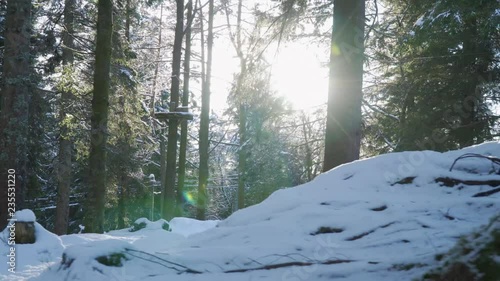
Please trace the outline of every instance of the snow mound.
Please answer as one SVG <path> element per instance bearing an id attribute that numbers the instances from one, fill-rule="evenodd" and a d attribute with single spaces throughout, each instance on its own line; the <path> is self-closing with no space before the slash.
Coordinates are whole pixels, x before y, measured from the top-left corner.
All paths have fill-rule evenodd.
<path id="1" fill-rule="evenodd" d="M 34 213 L 29 209 L 23 209 L 25 210 L 16 211 L 14 216 L 13 218 L 21 222 L 34 222 L 36 221 L 36 217 Z"/>
<path id="2" fill-rule="evenodd" d="M 146 218 L 140 218 L 135 221 L 133 225 L 130 229 L 129 231 L 133 232 L 143 230 L 143 229 L 148 230 L 157 230 L 162 229 L 167 231 L 171 231 L 171 229 L 170 225 L 167 220 L 161 219 L 154 222 L 151 221 Z"/>
<path id="3" fill-rule="evenodd" d="M 178 217 L 174 218 L 170 221 L 170 225 L 173 233 L 176 233 L 188 237 L 195 234 L 203 232 L 215 227 L 219 221 L 217 220 L 212 220 L 202 221 L 194 219 L 188 218 Z"/>
<path id="4" fill-rule="evenodd" d="M 97 241 L 68 247 L 62 255 L 62 260 L 60 264 L 53 267 L 40 277 L 51 280 L 57 276 L 63 275 L 65 280 L 100 280 L 103 276 L 114 277 L 120 275 L 124 264 L 132 258 L 128 256 L 127 251 L 136 249 L 131 244 L 123 240 L 109 239 L 110 240 Z"/>
<path id="5" fill-rule="evenodd" d="M 18 244 L 14 245 L 16 260 L 15 268 L 16 274 L 10 274 L 7 273 L 7 266 L 3 267 L 2 271 L 0 271 L 0 278 L 3 273 L 7 274 L 14 280 L 23 280 L 39 274 L 37 271 L 43 270 L 57 262 L 61 258 L 64 248 L 62 241 L 58 236 L 50 232 L 43 227 L 39 223 L 35 222 L 35 230 L 36 242 L 33 244 Z M 1 252 L 0 262 L 3 266 L 7 264 L 7 257 L 11 246 L 7 244 L 9 234 L 9 230 L 6 228 L 0 235 L 0 254 Z M 3 271 L 5 267 L 5 272 Z"/>
<path id="6" fill-rule="evenodd" d="M 42 281 L 73 280 L 69 272 L 81 272 L 86 279 L 94 281 L 125 280 L 157 281 L 170 279 L 219 281 L 230 280 L 337 280 L 348 281 L 371 280 L 410 280 L 420 277 L 436 265 L 435 257 L 448 252 L 457 242 L 461 236 L 469 234 L 500 214 L 500 167 L 488 159 L 478 157 L 464 158 L 454 163 L 457 158 L 467 153 L 500 157 L 500 145 L 496 141 L 460 150 L 443 153 L 429 151 L 392 153 L 344 165 L 323 174 L 311 182 L 300 186 L 277 191 L 260 204 L 238 211 L 225 220 L 211 225 L 210 229 L 187 237 L 162 230 L 145 229 L 135 232 L 120 230 L 97 236 L 102 240 L 99 247 L 106 248 L 111 239 L 122 239 L 135 246 L 136 252 L 122 245 L 117 248 L 111 247 L 113 251 L 127 254 L 121 266 L 96 265 L 94 252 L 90 255 L 74 252 L 75 261 L 81 257 L 82 262 L 67 268 L 57 264 L 36 279 Z M 175 233 L 175 224 L 181 229 L 203 228 L 202 224 L 196 220 L 178 219 L 170 222 Z"/>

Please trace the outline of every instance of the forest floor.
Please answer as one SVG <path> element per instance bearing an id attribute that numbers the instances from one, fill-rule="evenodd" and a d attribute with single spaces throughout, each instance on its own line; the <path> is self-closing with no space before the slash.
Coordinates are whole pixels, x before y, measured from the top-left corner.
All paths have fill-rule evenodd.
<path id="1" fill-rule="evenodd" d="M 392 153 L 344 165 L 321 175 L 311 182 L 297 187 L 279 190 L 260 204 L 238 211 L 225 220 L 203 222 L 179 217 L 170 222 L 171 232 L 163 230 L 161 222 L 144 221 L 147 227 L 134 232 L 125 229 L 102 234 L 75 234 L 58 237 L 36 224 L 37 243 L 16 246 L 16 274 L 8 273 L 7 256 L 10 248 L 0 240 L 0 280 L 21 280 L 30 279 L 42 281 L 75 280 L 107 281 L 116 280 L 158 281 L 163 280 L 270 280 L 274 281 L 283 280 L 411 280 L 420 277 L 443 262 L 439 257 L 451 250 L 461 237 L 479 229 L 500 213 L 500 183 L 499 166 L 490 159 L 473 157 L 461 159 L 450 169 L 455 160 L 467 152 L 500 157 L 500 143 L 492 142 L 460 150 L 443 153 L 429 151 Z M 8 234 L 5 230 L 0 237 L 4 241 Z"/>

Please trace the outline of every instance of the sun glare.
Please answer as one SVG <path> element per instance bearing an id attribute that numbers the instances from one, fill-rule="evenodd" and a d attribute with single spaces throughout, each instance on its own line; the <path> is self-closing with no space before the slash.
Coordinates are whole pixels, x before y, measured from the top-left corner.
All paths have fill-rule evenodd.
<path id="1" fill-rule="evenodd" d="M 301 43 L 293 42 L 279 47 L 279 50 L 275 56 L 267 57 L 268 61 L 272 62 L 271 86 L 273 91 L 276 91 L 278 95 L 283 96 L 297 110 L 307 110 L 326 103 L 328 94 L 328 68 L 321 65 L 329 59 L 324 57 L 325 51 L 313 44 L 309 45 Z M 227 108 L 227 94 L 231 87 L 233 76 L 239 69 L 238 66 L 239 61 L 230 47 L 230 41 L 219 43 L 215 45 L 214 52 L 214 60 L 212 82 L 212 86 L 211 107 L 215 110 L 223 110 Z"/>
<path id="2" fill-rule="evenodd" d="M 305 45 L 297 43 L 293 43 L 281 48 L 274 61 L 272 71 L 272 88 L 277 91 L 279 95 L 284 96 L 292 105 L 296 110 L 306 110 L 319 105 L 323 104 L 327 101 L 328 85 L 328 69 L 321 66 L 320 56 L 321 52 L 318 47 Z"/>

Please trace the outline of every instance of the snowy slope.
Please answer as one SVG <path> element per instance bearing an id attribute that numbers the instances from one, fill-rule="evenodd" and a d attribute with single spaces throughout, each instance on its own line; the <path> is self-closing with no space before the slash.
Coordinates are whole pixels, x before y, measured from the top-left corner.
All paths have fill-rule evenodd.
<path id="1" fill-rule="evenodd" d="M 320 176 L 308 184 L 278 191 L 260 204 L 239 211 L 215 226 L 215 222 L 203 222 L 177 218 L 177 231 L 173 220 L 173 234 L 149 223 L 150 227 L 134 232 L 124 230 L 114 231 L 104 235 L 88 234 L 61 236 L 61 244 L 65 249 L 65 260 L 61 263 L 61 249 L 46 248 L 55 256 L 51 261 L 25 256 L 29 263 L 20 264 L 18 274 L 9 276 L 3 267 L 0 272 L 6 280 L 21 280 L 30 277 L 40 281 L 75 280 L 141 280 L 148 281 L 171 280 L 398 280 L 410 280 L 421 275 L 435 264 L 435 256 L 451 249 L 459 237 L 487 223 L 491 217 L 500 213 L 500 192 L 484 197 L 484 192 L 498 188 L 479 183 L 488 179 L 491 185 L 500 185 L 499 167 L 487 159 L 469 158 L 458 161 L 451 173 L 449 169 L 455 159 L 465 153 L 476 153 L 500 157 L 500 143 L 486 143 L 482 145 L 445 153 L 430 152 L 409 152 L 389 154 L 344 165 Z M 114 254 L 122 257 L 121 266 L 106 266 L 96 261 L 96 257 Z M 22 251 L 39 252 L 46 244 L 20 245 Z M 8 249 L 0 244 L 0 263 L 5 264 L 3 258 Z"/>

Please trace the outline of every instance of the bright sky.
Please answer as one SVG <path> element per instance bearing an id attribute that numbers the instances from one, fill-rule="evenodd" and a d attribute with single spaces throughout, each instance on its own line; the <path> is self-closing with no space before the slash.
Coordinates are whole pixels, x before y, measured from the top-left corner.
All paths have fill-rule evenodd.
<path id="1" fill-rule="evenodd" d="M 327 102 L 328 91 L 328 67 L 321 67 L 328 61 L 324 54 L 325 52 L 314 44 L 308 45 L 300 43 L 286 43 L 288 44 L 280 46 L 278 54 L 267 59 L 273 64 L 271 78 L 273 90 L 288 100 L 295 109 L 307 109 Z M 233 74 L 238 71 L 238 61 L 229 42 L 223 42 L 215 41 L 214 54 L 211 107 L 215 110 L 225 110 L 227 95 L 231 86 Z"/>
<path id="2" fill-rule="evenodd" d="M 295 109 L 308 109 L 327 102 L 328 93 L 328 68 L 322 66 L 326 60 L 321 56 L 324 52 L 314 45 L 306 45 L 299 43 L 291 43 L 281 49 L 273 63 L 272 74 L 272 80 L 274 89 L 281 95 L 291 102 Z"/>
<path id="3" fill-rule="evenodd" d="M 315 43 L 305 42 L 283 42 L 277 51 L 276 46 L 269 48 L 266 60 L 272 64 L 272 90 L 285 97 L 296 110 L 307 109 L 326 103 L 328 94 L 328 68 L 321 65 L 327 65 L 328 59 L 327 46 L 319 47 Z M 211 88 L 211 109 L 218 111 L 225 110 L 227 106 L 227 97 L 230 90 L 234 74 L 239 71 L 239 63 L 234 48 L 225 31 L 218 30 L 214 41 Z M 214 20 L 214 26 L 225 26 L 227 22 L 225 16 L 216 16 Z M 244 3 L 249 7 L 260 1 L 261 5 L 269 4 L 268 0 L 245 0 Z M 193 89 L 202 86 L 192 83 Z M 195 47 L 199 52 L 199 46 Z M 250 13 L 246 11 L 244 15 Z"/>

